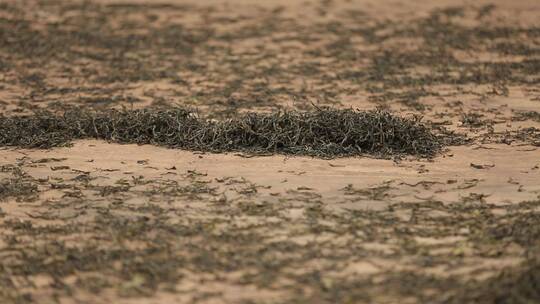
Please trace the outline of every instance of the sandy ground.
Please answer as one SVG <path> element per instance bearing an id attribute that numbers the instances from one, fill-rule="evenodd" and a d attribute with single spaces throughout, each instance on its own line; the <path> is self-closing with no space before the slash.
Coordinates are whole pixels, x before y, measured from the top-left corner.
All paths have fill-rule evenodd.
<path id="1" fill-rule="evenodd" d="M 250 1 L 246 0 L 178 1 L 97 0 L 83 3 L 67 1 L 8 1 L 0 6 L 0 111 L 7 116 L 28 113 L 39 108 L 60 109 L 68 104 L 97 108 L 191 106 L 213 118 L 228 118 L 239 112 L 284 109 L 309 109 L 312 105 L 372 109 L 380 106 L 401 115 L 421 114 L 427 123 L 467 135 L 469 144 L 450 147 L 434 159 L 376 159 L 367 157 L 326 159 L 278 155 L 255 158 L 249 155 L 197 153 L 152 146 L 122 145 L 93 140 L 75 141 L 72 146 L 43 150 L 0 147 L 0 303 L 449 303 L 511 301 L 510 294 L 540 295 L 537 284 L 518 279 L 537 264 L 540 253 L 540 78 L 540 3 L 536 1 Z"/>
<path id="2" fill-rule="evenodd" d="M 127 270 L 130 276 L 114 283 L 117 273 L 111 275 L 98 294 L 89 293 L 80 281 L 86 274 L 80 270 L 64 277 L 61 264 L 66 262 L 65 252 L 60 249 L 53 250 L 52 261 L 39 261 L 37 267 L 53 263 L 48 271 L 73 286 L 69 296 L 63 295 L 57 301 L 69 303 L 73 301 L 142 303 L 183 302 L 238 302 L 250 300 L 272 302 L 288 300 L 286 277 L 270 280 L 273 285 L 252 285 L 249 279 L 237 280 L 251 271 L 255 277 L 263 276 L 267 266 L 227 266 L 237 258 L 265 264 L 263 251 L 252 246 L 268 246 L 270 263 L 284 254 L 297 254 L 298 261 L 280 271 L 301 273 L 315 271 L 331 282 L 345 278 L 373 278 L 377 275 L 411 271 L 443 278 L 454 275 L 464 279 L 489 277 L 501 269 L 522 264 L 527 249 L 513 241 L 482 244 L 484 235 L 502 228 L 511 217 L 522 214 L 513 207 L 537 200 L 540 193 L 539 152 L 527 146 L 490 145 L 479 149 L 472 146 L 452 148 L 442 156 L 432 161 L 405 160 L 399 161 L 356 158 L 321 160 L 310 158 L 276 156 L 249 158 L 236 155 L 197 154 L 150 146 L 108 144 L 100 141 L 78 141 L 73 147 L 48 150 L 1 150 L 1 159 L 8 173 L 9 164 L 15 164 L 24 174 L 23 178 L 39 185 L 36 193 L 1 202 L 3 226 L 3 250 L 4 264 L 11 268 L 22 252 L 27 260 L 29 252 L 44 250 L 42 242 L 77 248 L 106 246 L 110 251 L 118 248 L 137 252 L 162 241 L 173 243 L 178 250 L 168 254 L 188 255 L 208 254 L 205 243 L 221 252 L 211 259 L 222 260 L 224 269 L 213 269 L 210 260 L 198 265 L 178 267 L 177 271 L 196 271 L 177 282 L 173 291 L 144 291 L 145 278 L 138 282 L 136 274 L 157 271 L 151 269 Z M 47 275 L 36 274 L 16 282 L 18 290 L 28 290 L 27 283 L 37 289 L 31 291 L 33 299 L 56 297 L 47 290 L 55 285 Z M 100 282 L 100 276 L 108 276 L 108 267 L 125 262 L 121 256 L 109 266 L 100 265 L 100 252 L 88 280 Z M 167 227 L 196 226 L 199 232 L 171 234 L 161 231 Z M 386 299 L 383 290 L 392 283 L 377 283 L 382 290 L 370 296 L 383 302 L 397 301 L 394 297 Z M 143 257 L 138 262 L 143 263 L 170 262 L 167 256 Z M 236 233 L 246 234 L 247 244 L 229 244 Z M 158 222 L 158 227 L 125 227 L 142 221 Z M 93 263 L 74 253 L 82 268 L 93 268 Z M 229 245 L 245 251 L 236 257 L 226 250 Z M 523 211 L 525 216 L 538 213 L 539 208 L 527 206 Z M 302 248 L 290 251 L 275 245 L 281 243 Z M 335 250 L 343 251 L 336 260 L 328 256 Z M 186 243 L 194 247 L 186 254 L 181 246 Z M 423 266 L 426 258 L 441 260 Z M 372 236 L 366 238 L 357 236 L 367 230 Z M 402 236 L 398 229 L 415 229 Z M 519 162 L 509 162 L 510 155 L 519 158 Z M 137 235 L 122 235 L 132 228 Z M 158 270 L 154 280 L 164 280 Z M 525 225 L 538 225 L 535 220 Z M 208 233 L 214 240 L 204 239 Z M 17 238 L 15 246 L 9 238 Z M 197 297 L 208 294 L 203 301 Z M 116 287 L 109 291 L 108 284 Z"/>

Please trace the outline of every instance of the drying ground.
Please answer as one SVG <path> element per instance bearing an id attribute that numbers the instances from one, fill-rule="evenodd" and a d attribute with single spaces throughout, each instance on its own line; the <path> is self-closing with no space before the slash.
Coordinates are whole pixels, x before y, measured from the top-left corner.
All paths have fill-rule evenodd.
<path id="1" fill-rule="evenodd" d="M 8 0 L 0 3 L 0 277 L 0 303 L 535 303 L 540 297 L 540 3 L 536 1 L 371 1 L 367 0 L 247 1 L 238 0 L 130 1 L 117 0 L 63 1 Z"/>

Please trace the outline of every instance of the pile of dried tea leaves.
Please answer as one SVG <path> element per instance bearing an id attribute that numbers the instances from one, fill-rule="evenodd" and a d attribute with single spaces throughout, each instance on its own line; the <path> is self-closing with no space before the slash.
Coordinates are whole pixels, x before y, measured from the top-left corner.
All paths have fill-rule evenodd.
<path id="1" fill-rule="evenodd" d="M 227 152 L 236 151 L 257 154 L 279 153 L 293 155 L 305 155 L 328 158 L 344 156 L 367 155 L 382 157 L 408 155 L 427 157 L 435 155 L 444 145 L 444 138 L 436 135 L 416 117 L 412 118 L 403 118 L 381 110 L 363 111 L 348 109 L 342 110 L 327 108 L 322 108 L 307 112 L 291 111 L 266 114 L 256 113 L 243 114 L 236 118 L 219 121 L 205 119 L 184 108 L 171 109 L 114 110 L 98 112 L 79 109 L 69 109 L 59 114 L 48 111 L 42 111 L 32 115 L 0 117 L 0 145 L 33 148 L 47 148 L 65 145 L 75 139 L 96 138 L 122 143 L 150 144 L 189 150 L 216 152 Z"/>

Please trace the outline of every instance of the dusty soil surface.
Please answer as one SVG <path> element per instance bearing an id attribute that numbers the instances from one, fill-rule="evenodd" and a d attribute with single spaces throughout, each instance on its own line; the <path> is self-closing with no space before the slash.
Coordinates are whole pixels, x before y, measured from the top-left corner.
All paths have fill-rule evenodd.
<path id="1" fill-rule="evenodd" d="M 73 106 L 95 109 L 193 107 L 211 119 L 224 119 L 248 111 L 307 110 L 324 106 L 363 109 L 383 108 L 402 116 L 422 115 L 425 124 L 464 135 L 468 139 L 429 159 L 412 158 L 379 159 L 364 157 L 327 159 L 278 155 L 262 156 L 192 152 L 153 146 L 122 145 L 95 140 L 75 141 L 71 146 L 45 150 L 0 147 L 0 303 L 535 303 L 540 297 L 540 1 L 385 1 L 335 0 L 315 1 L 181 0 L 7 1 L 0 2 L 0 110 L 3 116 L 29 114 L 42 108 L 57 111 Z"/>

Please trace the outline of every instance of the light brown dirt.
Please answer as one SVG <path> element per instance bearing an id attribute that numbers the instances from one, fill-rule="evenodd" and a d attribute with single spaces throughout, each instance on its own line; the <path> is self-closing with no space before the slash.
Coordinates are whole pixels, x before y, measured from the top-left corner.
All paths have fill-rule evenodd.
<path id="1" fill-rule="evenodd" d="M 155 59 L 143 50 L 125 51 L 144 64 L 136 66 L 150 79 L 130 79 L 126 67 L 111 67 L 87 53 L 108 54 L 108 49 L 80 48 L 85 55 L 71 63 L 73 70 L 67 71 L 60 59 L 49 60 L 41 66 L 10 58 L 4 49 L 0 51 L 0 106 L 3 114 L 29 113 L 39 107 L 53 108 L 59 104 L 91 106 L 96 108 L 189 105 L 220 119 L 244 111 L 270 111 L 282 108 L 302 110 L 313 104 L 370 109 L 381 106 L 401 115 L 421 114 L 430 123 L 439 123 L 472 139 L 470 145 L 452 146 L 433 159 L 400 159 L 343 158 L 328 160 L 300 157 L 197 153 L 152 146 L 123 145 L 92 140 L 76 141 L 72 147 L 37 150 L 0 148 L 0 181 L 36 185 L 32 193 L 8 195 L 0 203 L 0 303 L 457 303 L 468 288 L 497 277 L 503 270 L 525 268 L 540 256 L 540 138 L 515 135 L 526 128 L 540 128 L 540 120 L 515 118 L 521 112 L 540 112 L 540 94 L 532 72 L 523 78 L 461 83 L 442 82 L 416 86 L 400 86 L 363 75 L 350 79 L 340 72 L 367 70 L 382 50 L 416 50 L 425 40 L 404 36 L 368 43 L 365 37 L 352 35 L 351 44 L 333 54 L 310 54 L 311 50 L 329 51 L 328 43 L 339 41 L 341 30 L 314 32 L 311 27 L 342 22 L 345 27 L 391 21 L 405 24 L 429 16 L 436 9 L 465 6 L 464 26 L 486 25 L 473 16 L 482 5 L 495 3 L 496 11 L 487 19 L 501 24 L 536 29 L 540 24 L 539 1 L 337 1 L 256 1 L 240 0 L 184 1 L 94 0 L 93 4 L 184 4 L 190 9 L 140 8 L 114 22 L 93 20 L 94 8 L 72 13 L 103 24 L 113 33 L 151 33 L 151 29 L 178 23 L 193 32 L 215 23 L 216 33 L 241 35 L 264 20 L 267 27 L 276 13 L 276 29 L 230 40 L 213 37 L 188 57 L 164 52 Z M 28 9 L 19 15 L 2 12 L 0 18 L 22 18 L 38 30 L 69 19 L 69 13 L 59 13 L 53 1 L 50 9 L 36 1 L 8 2 Z M 459 63 L 505 63 L 538 60 L 540 53 L 519 55 L 467 49 L 452 51 Z M 429 75 L 435 69 L 426 62 L 410 68 L 395 67 L 408 76 Z M 430 91 L 418 98 L 421 110 L 399 98 L 399 93 Z M 463 114 L 478 113 L 483 121 L 476 127 L 467 125 Z M 45 85 L 22 81 L 34 72 L 44 73 Z M 344 13 L 361 10 L 367 22 L 344 18 Z M 163 79 L 152 74 L 154 67 L 174 74 Z M 540 36 L 518 38 L 538 48 Z M 1 70 L 4 60 L 16 68 Z M 386 100 L 376 99 L 390 92 L 397 93 Z M 262 69 L 283 71 L 265 76 Z M 350 52 L 360 52 L 357 59 L 349 61 Z M 304 67 L 319 68 L 314 72 L 297 71 Z M 512 75 L 521 75 L 525 68 L 514 68 Z M 96 81 L 97 77 L 111 76 L 111 80 Z M 319 38 L 302 40 L 305 33 Z M 187 63 L 204 67 L 185 69 Z M 78 29 L 77 20 L 70 20 L 72 28 Z"/>

